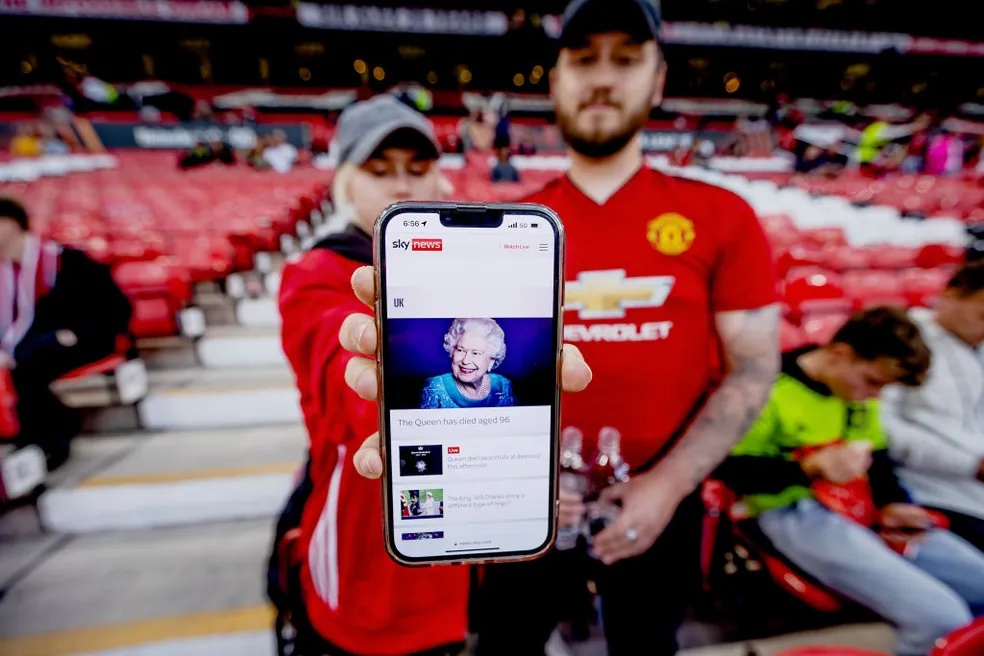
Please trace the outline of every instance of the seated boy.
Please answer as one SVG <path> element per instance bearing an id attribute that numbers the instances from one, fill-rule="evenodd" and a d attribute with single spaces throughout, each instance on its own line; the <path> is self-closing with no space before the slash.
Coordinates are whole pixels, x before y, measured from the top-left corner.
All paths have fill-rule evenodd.
<path id="1" fill-rule="evenodd" d="M 896 478 L 878 416 L 877 398 L 883 387 L 894 382 L 917 387 L 925 376 L 931 357 L 918 329 L 900 309 L 872 308 L 849 319 L 827 345 L 806 347 L 784 354 L 782 370 L 763 414 L 715 475 L 739 495 L 764 534 L 784 557 L 835 591 L 874 610 L 897 627 L 895 652 L 900 656 L 925 656 L 931 649 L 935 640 L 984 612 L 984 556 L 970 544 L 946 530 L 932 529 L 928 512 L 912 504 Z M 877 523 L 887 530 L 915 533 L 902 555 L 896 551 L 873 528 L 823 506 L 811 487 L 821 479 L 840 486 L 867 477 L 872 499 L 881 516 Z"/>

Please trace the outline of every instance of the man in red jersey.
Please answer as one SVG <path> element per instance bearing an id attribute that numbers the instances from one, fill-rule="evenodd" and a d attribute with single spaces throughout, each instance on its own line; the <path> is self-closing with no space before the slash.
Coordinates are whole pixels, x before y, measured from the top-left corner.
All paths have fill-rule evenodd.
<path id="1" fill-rule="evenodd" d="M 558 124 L 570 148 L 571 165 L 567 175 L 527 200 L 554 208 L 567 230 L 565 340 L 579 346 L 594 375 L 588 390 L 563 398 L 563 425 L 580 427 L 589 438 L 605 425 L 621 431 L 623 454 L 634 470 L 631 481 L 608 489 L 604 495 L 623 504 L 620 517 L 594 538 L 594 548 L 604 565 L 596 575 L 610 655 L 663 656 L 677 652 L 676 631 L 700 582 L 699 560 L 702 507 L 698 485 L 728 454 L 761 412 L 779 368 L 778 314 L 770 251 L 752 209 L 735 194 L 705 184 L 669 177 L 646 168 L 638 137 L 652 107 L 661 101 L 666 69 L 656 39 L 661 19 L 656 5 L 646 0 L 574 0 L 565 11 L 558 62 L 550 77 Z M 536 561 L 486 567 L 477 613 L 480 656 L 540 656 L 559 619 L 567 560 L 556 550 Z M 348 318 L 341 334 L 343 346 L 364 354 L 374 353 L 376 333 L 364 316 Z M 375 369 L 356 358 L 346 377 L 362 396 L 375 397 Z M 361 474 L 375 478 L 383 471 L 375 435 L 353 458 Z M 578 524 L 585 511 L 581 498 L 561 494 L 560 524 Z"/>
<path id="2" fill-rule="evenodd" d="M 634 472 L 628 482 L 606 490 L 604 497 L 621 500 L 622 515 L 594 538 L 594 548 L 604 565 L 596 575 L 610 654 L 661 656 L 677 652 L 676 631 L 698 586 L 702 507 L 698 485 L 727 455 L 761 411 L 779 366 L 778 313 L 770 250 L 752 209 L 739 197 L 723 189 L 658 173 L 645 166 L 639 135 L 653 106 L 661 101 L 666 69 L 657 41 L 660 18 L 658 6 L 646 0 L 574 0 L 564 13 L 559 58 L 550 78 L 557 123 L 570 149 L 569 173 L 526 200 L 550 206 L 563 220 L 567 233 L 565 341 L 578 345 L 594 374 L 592 384 L 577 396 L 563 399 L 562 422 L 592 437 L 604 426 L 616 427 L 622 435 L 622 453 Z M 565 559 L 555 551 L 538 561 L 487 567 L 478 608 L 480 656 L 541 654 L 556 623 Z M 579 520 L 585 510 L 580 498 L 562 497 L 561 522 Z"/>

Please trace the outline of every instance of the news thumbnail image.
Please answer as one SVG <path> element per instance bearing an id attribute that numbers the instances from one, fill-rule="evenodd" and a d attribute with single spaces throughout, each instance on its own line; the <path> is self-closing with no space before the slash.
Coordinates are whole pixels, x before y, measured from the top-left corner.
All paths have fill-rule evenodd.
<path id="1" fill-rule="evenodd" d="M 443 518 L 444 512 L 443 489 L 414 489 L 400 491 L 401 519 L 407 520 L 433 518 Z"/>
<path id="2" fill-rule="evenodd" d="M 428 319 L 390 319 L 387 324 L 387 367 L 386 396 L 391 408 L 400 410 L 417 409 L 504 407 L 551 405 L 555 384 L 554 328 L 552 318 L 458 318 Z"/>
<path id="3" fill-rule="evenodd" d="M 411 541 L 437 539 L 444 539 L 444 531 L 425 531 L 423 532 L 414 532 L 402 533 L 401 536 L 403 540 Z"/>
<path id="4" fill-rule="evenodd" d="M 404 477 L 419 476 L 435 476 L 443 474 L 442 453 L 442 445 L 420 445 L 416 446 L 399 446 L 400 464 L 400 475 Z"/>

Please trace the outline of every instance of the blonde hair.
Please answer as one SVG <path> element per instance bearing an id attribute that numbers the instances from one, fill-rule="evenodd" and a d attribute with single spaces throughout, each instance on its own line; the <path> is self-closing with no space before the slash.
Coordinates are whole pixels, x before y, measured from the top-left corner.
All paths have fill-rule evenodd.
<path id="1" fill-rule="evenodd" d="M 331 187 L 333 211 L 332 215 L 329 219 L 329 225 L 335 225 L 341 229 L 356 219 L 355 212 L 349 193 L 351 179 L 358 167 L 350 162 L 343 162 L 335 171 Z M 438 182 L 439 198 L 425 200 L 442 200 L 454 193 L 454 186 L 446 176 L 438 169 Z"/>

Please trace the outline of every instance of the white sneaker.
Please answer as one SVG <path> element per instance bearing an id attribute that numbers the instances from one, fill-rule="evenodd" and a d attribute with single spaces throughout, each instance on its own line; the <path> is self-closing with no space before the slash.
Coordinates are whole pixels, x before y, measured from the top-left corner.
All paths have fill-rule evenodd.
<path id="1" fill-rule="evenodd" d="M 0 461 L 0 498 L 8 500 L 15 500 L 31 493 L 45 481 L 47 471 L 46 458 L 42 449 L 34 444 L 4 455 Z"/>

